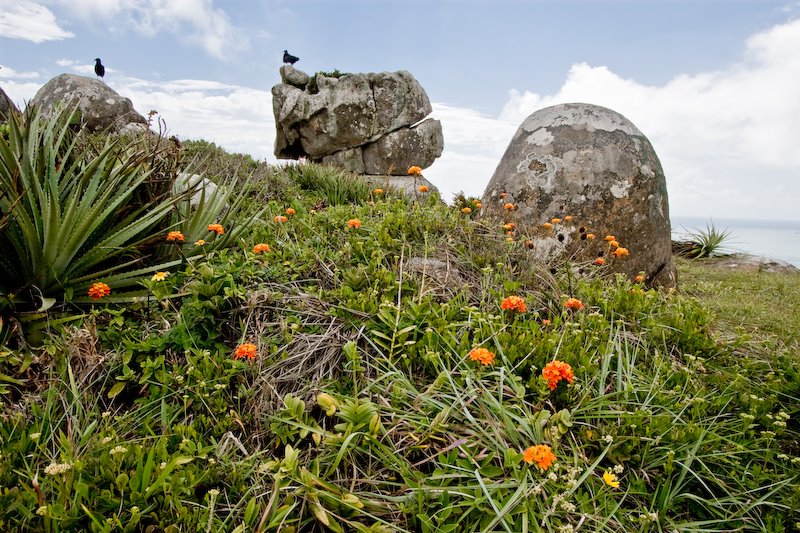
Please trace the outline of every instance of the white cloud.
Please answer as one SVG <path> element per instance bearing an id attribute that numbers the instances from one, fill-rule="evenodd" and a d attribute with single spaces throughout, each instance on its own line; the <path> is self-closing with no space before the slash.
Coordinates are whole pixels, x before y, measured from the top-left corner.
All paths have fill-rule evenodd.
<path id="1" fill-rule="evenodd" d="M 155 109 L 165 121 L 170 134 L 174 134 L 183 139 L 202 139 L 213 142 L 227 150 L 249 154 L 262 159 L 272 156 L 275 134 L 275 130 L 270 91 L 253 89 L 239 86 L 221 84 L 204 80 L 179 80 L 163 83 L 132 79 L 113 84 L 112 88 L 124 96 L 131 98 L 135 108 L 143 115 Z"/>
<path id="2" fill-rule="evenodd" d="M 741 62 L 719 71 L 690 75 L 679 75 L 662 86 L 646 86 L 634 80 L 624 79 L 603 66 L 573 65 L 559 91 L 551 96 L 512 90 L 500 116 L 494 120 L 485 116 L 476 121 L 472 110 L 450 108 L 445 131 L 445 154 L 426 174 L 448 195 L 452 181 L 469 194 L 481 195 L 512 135 L 500 147 L 481 147 L 481 143 L 508 131 L 508 124 L 514 124 L 514 129 L 532 112 L 547 106 L 569 102 L 587 102 L 611 108 L 626 116 L 650 139 L 660 158 L 666 174 L 672 212 L 684 215 L 751 218 L 798 219 L 795 201 L 800 195 L 800 130 L 797 126 L 800 109 L 800 56 L 790 52 L 800 50 L 800 20 L 794 20 L 755 35 L 746 41 L 746 52 Z M 460 173 L 456 180 L 451 177 L 453 171 Z"/>
<path id="3" fill-rule="evenodd" d="M 144 35 L 153 36 L 162 31 L 169 31 L 189 43 L 200 46 L 213 56 L 223 60 L 234 52 L 246 48 L 248 44 L 247 38 L 231 24 L 227 15 L 223 9 L 215 7 L 212 0 L 82 0 L 78 3 L 74 0 L 51 0 L 85 19 L 95 21 L 102 20 L 111 32 L 120 32 L 131 28 Z"/>
<path id="4" fill-rule="evenodd" d="M 61 28 L 58 24 L 53 13 L 46 7 L 34 2 L 23 0 L 0 0 L 0 37 L 28 40 L 38 44 L 47 41 L 64 39 L 73 37 L 72 33 Z"/>
<path id="5" fill-rule="evenodd" d="M 0 65 L 0 78 L 11 79 L 31 79 L 38 78 L 40 75 L 36 72 L 19 72 L 12 68 L 5 65 Z"/>

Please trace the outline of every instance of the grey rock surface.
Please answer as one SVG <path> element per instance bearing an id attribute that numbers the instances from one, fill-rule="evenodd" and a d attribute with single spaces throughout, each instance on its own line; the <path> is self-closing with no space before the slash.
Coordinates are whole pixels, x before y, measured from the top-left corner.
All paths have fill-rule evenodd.
<path id="1" fill-rule="evenodd" d="M 378 175 L 365 175 L 364 177 L 374 188 L 391 188 L 413 199 L 423 199 L 428 195 L 439 190 L 428 180 L 422 176 Z M 422 192 L 418 189 L 423 186 L 428 188 L 428 192 Z"/>
<path id="2" fill-rule="evenodd" d="M 69 74 L 62 74 L 47 82 L 36 94 L 29 104 L 37 107 L 45 113 L 52 112 L 58 104 L 70 106 L 76 105 L 86 127 L 92 131 L 112 131 L 117 133 L 140 132 L 147 129 L 147 120 L 134 109 L 130 99 L 121 96 L 100 80 Z"/>
<path id="3" fill-rule="evenodd" d="M 274 151 L 277 158 L 296 159 L 306 157 L 313 161 L 328 162 L 359 173 L 382 173 L 391 167 L 396 175 L 405 174 L 409 166 L 416 165 L 425 168 L 441 153 L 442 140 L 441 125 L 437 120 L 413 127 L 433 111 L 427 95 L 415 78 L 407 71 L 372 73 L 348 74 L 337 77 L 316 75 L 315 82 L 303 85 L 289 83 L 288 69 L 282 68 L 282 83 L 272 87 L 273 107 L 277 132 Z M 405 131 L 384 142 L 385 137 L 399 130 Z M 421 151 L 415 154 L 410 151 L 414 146 Z M 427 141 L 434 142 L 433 146 L 422 146 Z M 391 159 L 403 160 L 401 164 Z"/>
<path id="4" fill-rule="evenodd" d="M 304 90 L 310 80 L 309 75 L 304 72 L 289 65 L 284 65 L 280 67 L 280 72 L 282 83 L 291 85 Z"/>
<path id="5" fill-rule="evenodd" d="M 3 90 L 4 89 L 0 88 L 0 122 L 6 122 L 8 118 L 11 113 L 19 113 L 19 110 Z"/>
<path id="6" fill-rule="evenodd" d="M 632 277 L 643 271 L 649 284 L 670 287 L 676 286 L 676 270 L 672 260 L 669 209 L 665 177 L 659 160 L 649 140 L 626 118 L 613 110 L 591 104 L 575 103 L 553 106 L 535 112 L 525 120 L 515 134 L 484 192 L 482 214 L 512 219 L 521 228 L 530 231 L 534 249 L 548 257 L 569 256 L 579 252 L 579 257 L 590 261 L 602 253 L 609 267 Z M 611 233 L 631 255 L 615 259 L 603 237 Z M 542 229 L 544 222 L 571 215 L 571 221 L 559 223 L 549 230 Z M 598 236 L 593 241 L 580 236 L 590 232 Z M 513 210 L 504 209 L 505 203 L 512 203 Z"/>

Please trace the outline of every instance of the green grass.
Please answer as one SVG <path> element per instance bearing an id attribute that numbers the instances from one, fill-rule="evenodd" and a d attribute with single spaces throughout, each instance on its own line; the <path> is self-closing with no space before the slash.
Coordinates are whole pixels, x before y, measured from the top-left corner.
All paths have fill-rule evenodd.
<path id="1" fill-rule="evenodd" d="M 315 164 L 275 168 L 214 151 L 208 167 L 224 175 L 228 167 L 246 165 L 266 186 L 247 185 L 232 198 L 240 210 L 226 221 L 226 235 L 245 219 L 250 224 L 229 248 L 203 251 L 172 268 L 164 280 L 140 279 L 145 298 L 127 302 L 100 302 L 42 321 L 44 340 L 37 348 L 21 342 L 17 316 L 3 317 L 14 328 L 0 354 L 0 531 L 392 531 L 623 532 L 794 531 L 800 518 L 800 477 L 797 277 L 716 271 L 706 263 L 679 260 L 682 289 L 658 292 L 585 261 L 544 265 L 526 245 L 522 223 L 509 233 L 500 221 L 477 219 L 430 196 L 419 202 L 400 196 L 377 196 L 352 177 Z M 549 447 L 556 461 L 545 469 L 525 462 L 523 452 L 535 444 Z M 551 391 L 542 370 L 555 359 L 572 369 Z M 528 309 L 521 313 L 500 309 L 508 295 L 522 296 Z M 257 358 L 239 361 L 232 356 L 240 343 L 256 344 Z M 483 366 L 469 357 L 477 346 L 495 353 L 494 363 Z M 191 212 L 199 235 L 186 235 L 187 250 L 208 224 Z M 568 296 L 582 300 L 582 311 L 564 309 Z M 257 242 L 270 245 L 269 253 L 254 254 Z M 285 223 L 274 220 L 292 207 Z"/>

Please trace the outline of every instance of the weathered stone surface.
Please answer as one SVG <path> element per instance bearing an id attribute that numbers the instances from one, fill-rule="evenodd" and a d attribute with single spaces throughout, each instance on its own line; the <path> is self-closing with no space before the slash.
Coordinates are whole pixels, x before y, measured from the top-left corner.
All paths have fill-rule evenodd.
<path id="1" fill-rule="evenodd" d="M 15 104 L 14 104 L 3 90 L 4 89 L 0 88 L 0 122 L 6 122 L 8 118 L 11 113 L 19 113 L 19 111 Z"/>
<path id="2" fill-rule="evenodd" d="M 343 150 L 327 156 L 324 156 L 321 161 L 324 164 L 329 164 L 348 171 L 358 174 L 366 174 L 363 156 L 363 151 L 361 147 L 357 147 L 351 149 Z"/>
<path id="3" fill-rule="evenodd" d="M 173 193 L 177 195 L 188 191 L 192 191 L 192 195 L 190 200 L 190 204 L 195 207 L 200 203 L 201 199 L 209 200 L 215 195 L 218 190 L 218 186 L 209 178 L 204 177 L 198 174 L 191 174 L 180 172 L 177 176 L 173 186 Z"/>
<path id="4" fill-rule="evenodd" d="M 424 198 L 431 193 L 438 192 L 438 188 L 433 185 L 432 183 L 422 176 L 411 176 L 407 175 L 403 176 L 395 175 L 365 175 L 364 177 L 373 187 L 380 188 L 391 188 L 411 198 L 420 199 Z M 428 191 L 422 192 L 418 189 L 423 186 L 427 187 Z"/>
<path id="5" fill-rule="evenodd" d="M 109 129 L 115 133 L 139 132 L 147 129 L 147 120 L 134 109 L 130 100 L 121 96 L 110 88 L 103 82 L 97 79 L 69 74 L 62 74 L 47 82 L 36 94 L 30 103 L 46 113 L 53 111 L 57 104 L 77 105 L 85 126 L 92 131 L 103 131 Z"/>
<path id="6" fill-rule="evenodd" d="M 577 103 L 559 105 L 540 110 L 529 116 L 518 129 L 484 192 L 482 214 L 492 214 L 514 219 L 520 229 L 528 228 L 532 234 L 532 247 L 550 257 L 581 251 L 586 260 L 603 253 L 613 270 L 633 276 L 644 270 L 648 283 L 671 287 L 676 285 L 676 271 L 672 260 L 669 210 L 665 177 L 659 160 L 650 142 L 629 120 L 612 110 L 594 105 Z M 605 234 L 613 234 L 630 253 L 628 257 L 616 259 L 609 255 L 609 245 L 602 240 Z M 550 231 L 541 231 L 542 223 L 571 214 L 572 221 L 559 223 Z M 580 239 L 579 227 L 598 235 L 594 241 Z M 504 210 L 505 203 L 514 203 L 514 211 Z"/>
<path id="7" fill-rule="evenodd" d="M 394 131 L 363 147 L 363 160 L 366 173 L 371 174 L 385 173 L 398 175 L 406 173 L 409 167 L 415 165 L 426 169 L 441 155 L 443 148 L 443 141 L 442 130 L 440 120 L 428 119 L 411 128 L 406 127 Z"/>
<path id="8" fill-rule="evenodd" d="M 340 77 L 316 76 L 314 84 L 307 84 L 305 91 L 286 82 L 272 87 L 274 113 L 276 122 L 275 156 L 284 159 L 297 159 L 304 157 L 317 161 L 345 164 L 343 168 L 357 172 L 384 173 L 392 165 L 398 174 L 404 174 L 410 165 L 428 167 L 441 152 L 441 126 L 436 120 L 419 128 L 410 128 L 430 114 L 432 109 L 426 93 L 409 72 L 401 71 L 361 74 L 347 74 Z M 359 160 L 369 144 L 383 141 L 384 137 L 397 130 L 409 130 L 402 135 L 371 149 L 370 166 L 366 169 L 366 160 Z M 417 154 L 408 155 L 412 145 L 423 148 L 421 143 L 427 140 L 435 143 Z M 387 159 L 379 160 L 383 153 L 395 158 L 403 157 L 412 163 L 399 165 Z M 282 79 L 288 80 L 287 69 L 282 69 Z M 311 91 L 311 85 L 316 85 L 316 92 Z"/>
<path id="9" fill-rule="evenodd" d="M 304 90 L 310 80 L 309 75 L 304 72 L 289 65 L 284 65 L 280 67 L 280 72 L 282 83 L 291 85 Z"/>

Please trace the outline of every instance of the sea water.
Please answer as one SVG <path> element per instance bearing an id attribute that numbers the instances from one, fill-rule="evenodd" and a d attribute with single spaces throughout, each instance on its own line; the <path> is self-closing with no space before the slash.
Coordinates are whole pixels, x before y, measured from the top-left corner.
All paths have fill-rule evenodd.
<path id="1" fill-rule="evenodd" d="M 686 240 L 686 235 L 705 231 L 712 224 L 717 231 L 729 231 L 730 235 L 724 244 L 725 251 L 732 252 L 739 252 L 786 261 L 800 268 L 800 221 L 776 221 L 733 219 L 706 219 L 693 217 L 671 216 L 672 236 L 673 240 Z"/>

